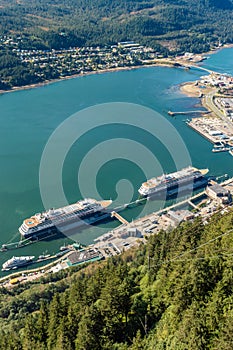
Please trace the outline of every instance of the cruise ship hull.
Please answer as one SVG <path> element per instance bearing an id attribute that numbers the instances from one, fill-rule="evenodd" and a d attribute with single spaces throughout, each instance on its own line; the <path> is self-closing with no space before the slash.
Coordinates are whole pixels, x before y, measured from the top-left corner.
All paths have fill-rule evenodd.
<path id="1" fill-rule="evenodd" d="M 94 225 L 100 222 L 109 218 L 110 218 L 110 213 L 108 212 L 105 212 L 101 213 L 95 215 L 97 216 L 91 216 L 87 218 L 83 219 L 78 218 L 63 222 L 63 223 L 54 224 L 53 226 L 39 230 L 39 228 L 36 232 L 32 233 L 29 233 L 24 235 L 24 239 L 29 239 L 34 241 L 37 240 L 47 240 L 60 236 L 70 236 L 77 233 L 79 230 L 89 226 L 90 225 Z"/>
<path id="2" fill-rule="evenodd" d="M 156 199 L 176 197 L 178 195 L 183 195 L 186 193 L 192 193 L 193 191 L 194 190 L 205 187 L 208 185 L 208 179 L 206 178 L 202 178 L 202 179 L 195 181 L 196 182 L 191 181 L 181 184 L 179 183 L 173 186 L 169 186 L 164 188 L 158 188 L 153 191 L 152 192 L 145 195 L 140 194 L 141 197 L 145 197 L 153 199 Z"/>

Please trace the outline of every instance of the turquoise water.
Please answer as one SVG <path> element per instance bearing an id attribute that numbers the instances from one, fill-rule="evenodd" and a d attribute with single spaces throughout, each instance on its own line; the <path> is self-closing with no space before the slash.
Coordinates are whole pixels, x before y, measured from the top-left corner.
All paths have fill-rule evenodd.
<path id="1" fill-rule="evenodd" d="M 227 73 L 233 75 L 233 48 L 227 48 L 229 49 L 225 49 L 219 50 L 216 54 L 212 54 L 206 57 L 208 57 L 208 59 L 204 62 L 203 66 L 212 70 L 215 71 L 222 73 Z"/>
<path id="2" fill-rule="evenodd" d="M 179 92 L 178 85 L 183 82 L 196 80 L 204 73 L 198 70 L 188 71 L 179 69 L 162 67 L 151 67 L 134 70 L 93 75 L 77 78 L 52 84 L 39 88 L 0 95 L 0 114 L 1 126 L 0 149 L 0 244 L 19 239 L 17 231 L 23 219 L 43 210 L 39 187 L 39 167 L 42 153 L 48 139 L 56 128 L 71 115 L 87 107 L 103 103 L 118 102 L 136 103 L 157 111 L 175 127 L 188 149 L 193 165 L 200 168 L 209 168 L 211 174 L 216 176 L 226 173 L 233 177 L 233 158 L 228 154 L 212 154 L 212 145 L 184 124 L 184 116 L 172 118 L 167 115 L 167 110 L 192 110 L 200 101 L 194 98 L 189 98 Z M 165 146 L 142 130 L 138 130 L 129 126 L 115 125 L 108 125 L 93 130 L 84 135 L 71 148 L 65 160 L 63 170 L 63 185 L 67 200 L 71 203 L 81 198 L 77 175 L 81 161 L 87 152 L 104 140 L 116 138 L 130 139 L 141 143 L 154 154 L 165 172 L 175 171 L 175 165 Z M 132 198 L 137 199 L 137 189 L 145 178 L 144 170 L 129 160 L 113 159 L 102 166 L 97 175 L 96 180 L 99 194 L 104 198 L 117 199 L 117 183 L 123 179 L 131 182 L 132 192 Z M 233 49 L 226 49 L 217 53 L 204 62 L 204 66 L 225 72 L 233 73 L 232 53 Z M 65 240 L 56 240 L 49 242 L 41 242 L 14 252 L 15 255 L 33 254 L 38 255 L 47 250 L 51 253 L 56 252 Z M 78 233 L 76 239 L 85 244 L 91 243 L 95 237 L 117 225 L 116 221 Z M 129 221 L 141 214 L 142 207 L 125 211 L 124 215 Z M 155 175 L 153 165 L 145 156 L 144 163 L 151 177 Z M 148 205 L 147 213 L 159 209 L 163 203 L 153 202 Z M 0 265 L 14 254 L 13 252 L 0 253 Z M 117 204 L 124 203 L 124 192 Z M 148 121 L 145 117 L 144 124 L 149 128 Z M 56 202 L 52 205 L 57 208 L 61 203 Z M 85 127 L 85 118 L 80 121 Z M 86 174 L 87 178 L 92 176 L 91 172 Z M 109 153 L 116 151 L 110 147 Z M 89 196 L 94 196 L 90 189 Z"/>

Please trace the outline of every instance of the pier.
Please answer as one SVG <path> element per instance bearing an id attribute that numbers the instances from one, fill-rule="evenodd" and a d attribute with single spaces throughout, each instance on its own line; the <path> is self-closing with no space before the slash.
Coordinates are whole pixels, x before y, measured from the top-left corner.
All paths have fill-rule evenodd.
<path id="1" fill-rule="evenodd" d="M 190 111 L 178 111 L 172 112 L 174 111 L 168 111 L 168 115 L 172 116 L 179 115 L 184 115 L 195 114 L 193 115 L 198 114 L 209 114 L 210 112 L 211 111 L 199 110 L 194 110 Z"/>
<path id="2" fill-rule="evenodd" d="M 54 235 L 49 234 L 49 235 L 42 238 L 41 239 L 31 240 L 29 238 L 27 239 L 21 239 L 20 241 L 16 242 L 2 244 L 1 249 L 0 247 L 0 252 L 4 252 L 10 250 L 12 250 L 25 247 L 26 246 L 33 244 L 39 241 L 41 241 L 47 238 L 49 238 L 53 236 L 56 236 L 56 233 L 52 234 Z"/>
<path id="3" fill-rule="evenodd" d="M 26 240 L 21 240 L 17 242 L 15 242 L 3 244 L 1 248 L 0 249 L 1 253 L 2 252 L 10 250 L 14 250 L 15 249 L 24 247 L 33 243 L 33 242 L 28 239 L 24 239 Z"/>
<path id="4" fill-rule="evenodd" d="M 195 205 L 192 201 L 191 201 L 186 202 L 192 207 L 195 209 L 199 210 L 199 207 Z"/>
<path id="5" fill-rule="evenodd" d="M 193 207 L 194 207 L 194 204 L 192 202 L 206 195 L 206 191 L 205 190 L 191 197 L 187 198 L 182 201 L 176 203 L 168 207 L 166 207 L 156 212 L 154 213 L 158 215 L 159 215 L 167 212 L 173 209 L 181 207 L 187 205 L 187 204 Z"/>
<path id="6" fill-rule="evenodd" d="M 126 225 L 130 223 L 125 219 L 118 213 L 114 211 L 111 212 L 111 217 L 114 217 L 120 221 L 121 223 Z"/>
<path id="7" fill-rule="evenodd" d="M 200 192 L 179 202 L 179 201 L 167 207 L 165 207 L 161 209 L 158 211 L 154 212 L 153 215 L 161 215 L 168 212 L 168 211 L 189 205 L 190 206 L 195 209 L 199 209 L 199 207 L 194 204 L 193 201 L 200 200 L 201 198 L 206 196 L 206 191 L 204 190 Z M 129 224 L 130 223 L 118 214 L 119 213 L 113 212 L 111 213 L 115 213 L 120 217 L 121 217 L 122 221 L 120 220 L 123 225 Z M 225 185 L 228 184 L 232 182 L 233 182 L 233 178 L 231 179 L 226 181 L 221 184 Z M 143 220 L 145 220 L 151 216 L 152 214 L 149 214 L 145 216 L 144 215 Z M 135 223 L 142 221 L 142 218 L 139 218 L 133 221 Z M 115 215 L 111 215 L 116 217 Z M 120 225 L 117 229 L 120 227 L 121 227 Z M 134 203 L 136 202 L 131 202 Z M 131 204 L 130 202 L 129 205 Z"/>

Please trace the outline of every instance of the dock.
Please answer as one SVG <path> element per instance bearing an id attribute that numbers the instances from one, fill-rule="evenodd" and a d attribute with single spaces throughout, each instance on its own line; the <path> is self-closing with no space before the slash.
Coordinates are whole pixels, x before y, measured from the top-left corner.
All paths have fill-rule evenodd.
<path id="1" fill-rule="evenodd" d="M 187 198 L 182 201 L 176 203 L 168 207 L 166 207 L 156 212 L 157 215 L 159 215 L 171 210 L 177 208 L 184 206 L 188 204 L 188 205 L 193 207 L 195 205 L 192 202 L 206 195 L 206 194 L 205 190 L 204 190 L 189 198 Z"/>
<path id="2" fill-rule="evenodd" d="M 111 217 L 114 217 L 120 221 L 121 223 L 126 225 L 130 223 L 125 219 L 118 213 L 114 211 L 111 212 Z"/>
<path id="3" fill-rule="evenodd" d="M 191 201 L 186 202 L 192 207 L 195 209 L 199 210 L 199 207 L 195 205 L 192 201 Z"/>
<path id="4" fill-rule="evenodd" d="M 187 115 L 194 114 L 192 115 L 199 114 L 209 114 L 210 112 L 211 111 L 199 110 L 193 110 L 191 111 L 168 111 L 168 115 L 172 116 L 181 115 Z"/>
<path id="5" fill-rule="evenodd" d="M 15 249 L 24 247 L 33 243 L 33 242 L 28 239 L 24 239 L 26 240 L 21 240 L 17 242 L 7 243 L 2 245 L 0 249 L 1 253 L 2 252 L 10 250 L 14 250 Z"/>
<path id="6" fill-rule="evenodd" d="M 203 137 L 213 144 L 220 143 L 225 147 L 222 147 L 227 149 L 221 149 L 220 147 L 218 148 L 222 151 L 229 151 L 231 146 L 231 139 L 233 136 L 233 132 L 229 131 L 228 125 L 218 118 L 214 117 L 216 118 L 194 118 L 190 121 L 186 121 L 186 124 L 191 128 L 198 133 Z M 216 147 L 215 152 L 219 151 Z M 228 145 L 229 149 L 225 146 Z M 224 135 L 224 140 L 223 138 Z"/>
<path id="7" fill-rule="evenodd" d="M 0 252 L 4 252 L 10 250 L 19 249 L 17 248 L 22 248 L 29 245 L 34 244 L 37 242 L 42 240 L 56 235 L 56 233 L 52 234 L 54 235 L 49 234 L 49 235 L 40 239 L 34 240 L 30 240 L 29 238 L 25 239 L 21 239 L 20 241 L 9 243 L 2 244 L 1 249 L 0 247 Z"/>

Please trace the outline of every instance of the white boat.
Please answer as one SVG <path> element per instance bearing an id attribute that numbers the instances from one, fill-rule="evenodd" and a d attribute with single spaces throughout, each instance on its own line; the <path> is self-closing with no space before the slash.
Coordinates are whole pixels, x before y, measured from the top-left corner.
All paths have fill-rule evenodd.
<path id="1" fill-rule="evenodd" d="M 5 262 L 2 266 L 2 271 L 8 271 L 6 270 L 16 269 L 29 264 L 32 263 L 32 262 L 35 257 L 36 256 L 27 256 L 15 257 L 13 256 L 12 258 Z"/>
<path id="2" fill-rule="evenodd" d="M 153 178 L 143 183 L 138 191 L 141 196 L 146 197 L 158 196 L 162 194 L 166 194 L 166 196 L 172 196 L 177 194 L 177 193 L 202 187 L 206 186 L 208 182 L 208 178 L 204 176 L 208 173 L 208 169 L 204 169 L 200 170 L 196 168 L 190 166 L 174 173 L 166 174 Z"/>
<path id="3" fill-rule="evenodd" d="M 78 228 L 85 225 L 89 225 L 93 224 L 110 216 L 110 212 L 106 209 L 112 202 L 111 200 L 99 201 L 90 198 L 82 200 L 70 205 L 56 209 L 51 209 L 47 211 L 42 213 L 38 213 L 29 218 L 24 220 L 22 225 L 18 228 L 20 233 L 23 238 L 33 240 L 45 238 L 61 233 L 64 234 L 64 233 L 68 234 L 72 232 L 76 232 Z"/>
<path id="4" fill-rule="evenodd" d="M 229 147 L 217 147 L 219 148 L 214 147 L 212 150 L 212 152 L 216 153 L 221 152 L 226 152 L 231 150 L 231 148 Z"/>

